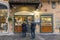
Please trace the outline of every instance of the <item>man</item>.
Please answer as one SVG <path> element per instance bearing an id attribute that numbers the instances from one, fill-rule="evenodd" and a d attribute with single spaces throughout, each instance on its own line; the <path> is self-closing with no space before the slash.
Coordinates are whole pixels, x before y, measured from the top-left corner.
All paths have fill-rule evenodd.
<path id="1" fill-rule="evenodd" d="M 24 20 L 22 24 L 22 35 L 23 33 L 22 37 L 26 37 L 26 33 L 27 27 L 26 28 L 27 24 L 25 20 Z"/>
<path id="2" fill-rule="evenodd" d="M 35 24 L 34 20 L 32 20 L 31 27 L 31 39 L 34 39 L 35 37 L 35 32 L 36 22 Z"/>

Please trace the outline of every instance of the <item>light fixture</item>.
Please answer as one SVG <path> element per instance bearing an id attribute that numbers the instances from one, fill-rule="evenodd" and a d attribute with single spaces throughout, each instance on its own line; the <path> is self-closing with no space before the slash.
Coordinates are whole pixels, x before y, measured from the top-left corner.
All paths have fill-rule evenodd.
<path id="1" fill-rule="evenodd" d="M 39 9 L 34 10 L 36 11 L 32 11 L 35 13 L 40 13 L 39 10 Z"/>

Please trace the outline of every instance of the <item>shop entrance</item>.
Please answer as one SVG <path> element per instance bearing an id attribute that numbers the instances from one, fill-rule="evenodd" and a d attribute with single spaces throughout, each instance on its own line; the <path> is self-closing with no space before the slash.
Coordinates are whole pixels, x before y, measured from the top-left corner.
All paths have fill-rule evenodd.
<path id="1" fill-rule="evenodd" d="M 40 32 L 43 33 L 52 33 L 53 31 L 53 15 L 41 15 L 41 26 L 40 30 L 41 28 Z"/>
<path id="2" fill-rule="evenodd" d="M 17 33 L 22 32 L 22 24 L 23 20 L 26 20 L 27 26 L 27 32 L 30 32 L 30 25 L 33 18 L 34 20 L 34 16 L 30 15 L 14 15 L 14 32 Z"/>

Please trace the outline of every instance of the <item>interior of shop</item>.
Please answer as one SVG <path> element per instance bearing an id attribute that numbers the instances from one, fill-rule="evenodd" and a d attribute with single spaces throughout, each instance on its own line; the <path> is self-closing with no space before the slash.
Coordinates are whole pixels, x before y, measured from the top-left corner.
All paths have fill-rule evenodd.
<path id="1" fill-rule="evenodd" d="M 22 15 L 15 15 L 14 18 L 15 22 L 14 20 L 14 31 L 17 32 L 22 32 L 22 24 L 25 19 L 27 24 L 27 25 L 27 29 L 28 31 L 27 32 L 31 31 L 28 29 L 30 29 L 30 26 L 29 27 L 28 25 L 32 24 L 31 23 L 32 19 L 34 19 L 34 16 L 29 15 L 31 16 L 25 15 L 26 16 Z"/>

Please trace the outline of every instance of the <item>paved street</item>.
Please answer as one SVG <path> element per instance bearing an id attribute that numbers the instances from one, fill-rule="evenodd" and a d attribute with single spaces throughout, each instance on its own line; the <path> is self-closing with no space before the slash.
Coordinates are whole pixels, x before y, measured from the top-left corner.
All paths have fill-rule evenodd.
<path id="1" fill-rule="evenodd" d="M 28 33 L 26 38 L 22 38 L 21 35 L 22 34 L 16 34 L 14 35 L 10 35 L 6 36 L 8 35 L 0 36 L 0 40 L 31 40 L 33 39 L 30 39 L 30 33 L 29 35 Z M 36 38 L 34 40 L 60 40 L 60 35 L 54 35 L 56 34 L 48 35 L 40 35 L 36 34 Z"/>
<path id="2" fill-rule="evenodd" d="M 30 34 L 27 34 L 26 38 L 22 38 L 21 34 L 17 34 L 13 35 L 10 35 L 6 36 L 8 35 L 0 36 L 0 40 L 31 40 L 33 39 L 30 39 Z M 40 40 L 37 36 L 39 35 L 37 35 L 35 39 L 34 40 Z"/>
<path id="3" fill-rule="evenodd" d="M 45 40 L 60 40 L 60 33 L 59 35 L 55 34 L 51 34 L 49 35 L 40 35 L 40 37 L 41 37 Z"/>

